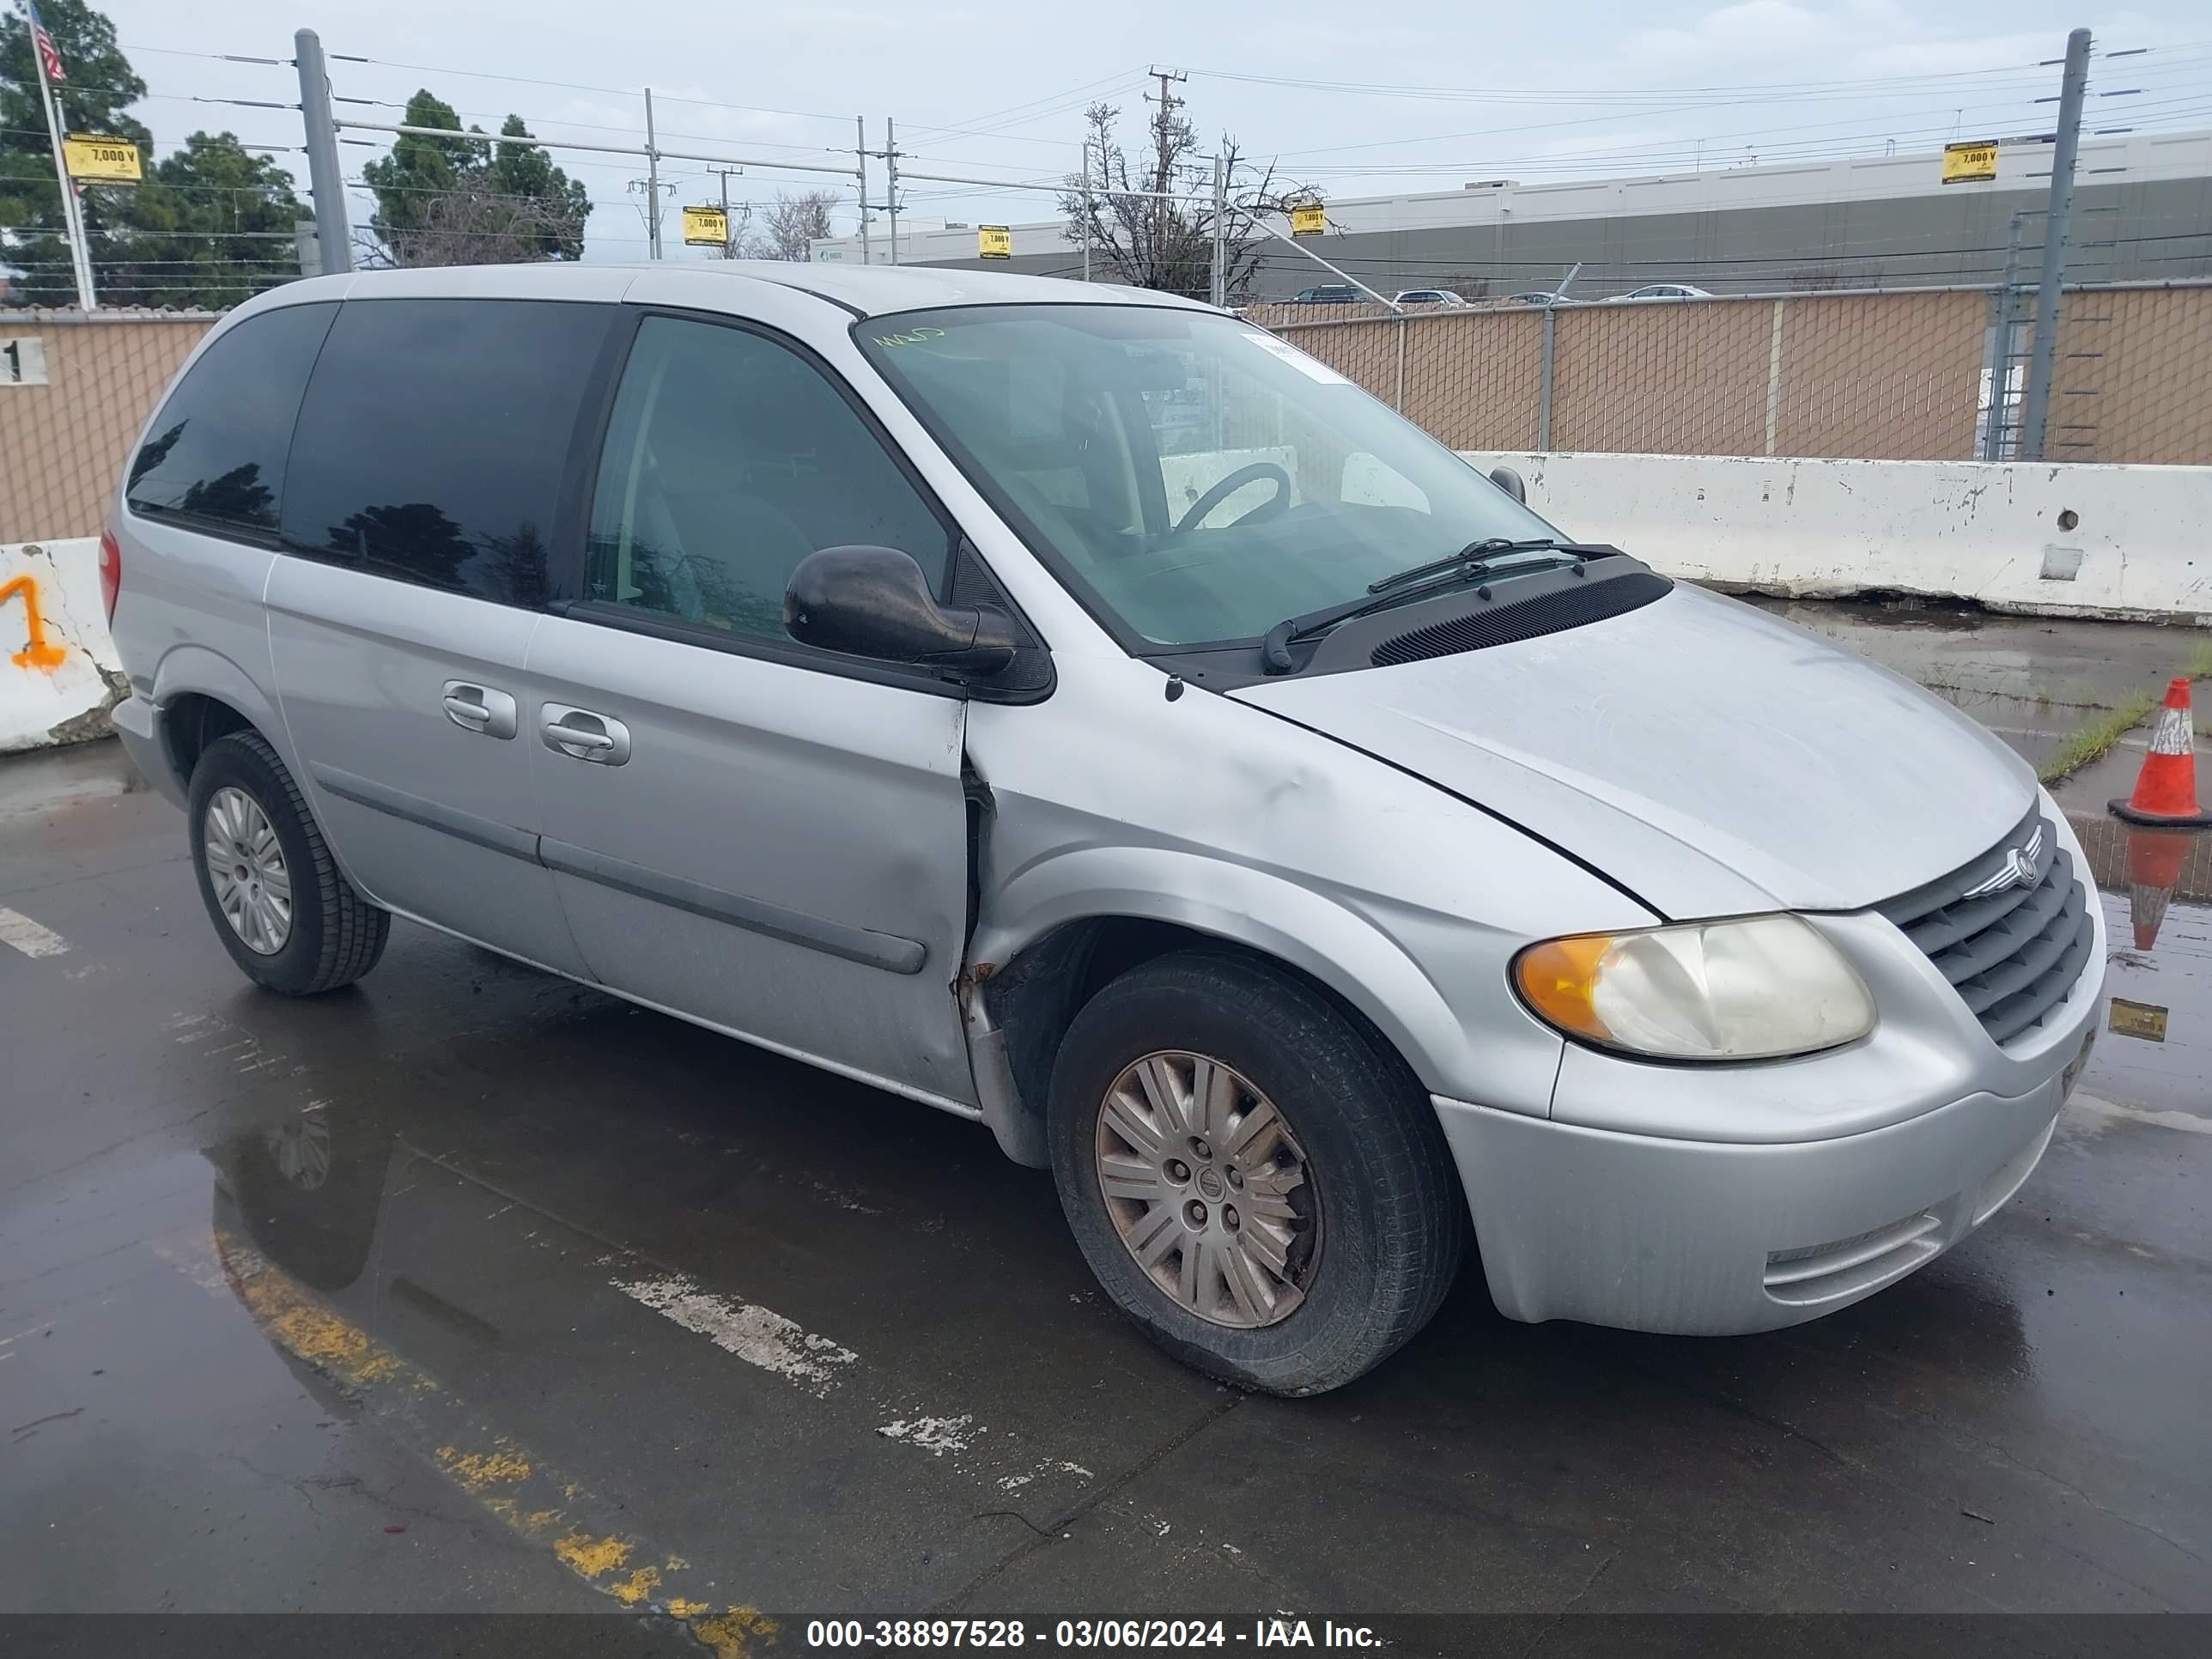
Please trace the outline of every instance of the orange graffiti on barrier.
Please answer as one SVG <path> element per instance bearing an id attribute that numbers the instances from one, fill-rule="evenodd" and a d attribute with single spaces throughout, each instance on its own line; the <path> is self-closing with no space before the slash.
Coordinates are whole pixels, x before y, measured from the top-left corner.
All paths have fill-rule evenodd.
<path id="1" fill-rule="evenodd" d="M 35 579 L 25 574 L 0 585 L 0 605 L 21 593 L 26 615 L 27 644 L 23 650 L 12 653 L 11 660 L 16 666 L 52 672 L 66 659 L 67 647 L 48 642 Z"/>

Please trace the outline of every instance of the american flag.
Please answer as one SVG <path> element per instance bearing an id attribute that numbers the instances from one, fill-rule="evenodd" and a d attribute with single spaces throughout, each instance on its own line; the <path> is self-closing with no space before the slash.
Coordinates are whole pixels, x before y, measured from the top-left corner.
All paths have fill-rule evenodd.
<path id="1" fill-rule="evenodd" d="M 24 0 L 29 18 L 31 42 L 46 78 L 51 83 L 62 84 L 66 79 L 64 64 L 52 37 L 43 25 L 33 0 Z"/>

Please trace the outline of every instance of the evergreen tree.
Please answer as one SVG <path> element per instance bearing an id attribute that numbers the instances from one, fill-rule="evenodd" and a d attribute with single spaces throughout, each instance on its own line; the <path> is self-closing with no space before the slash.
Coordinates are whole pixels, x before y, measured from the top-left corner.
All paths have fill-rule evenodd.
<path id="1" fill-rule="evenodd" d="M 456 112 L 424 89 L 409 100 L 401 125 L 452 130 L 453 138 L 400 134 L 387 158 L 365 165 L 362 173 L 379 200 L 373 227 L 391 263 L 401 265 L 452 264 L 580 258 L 590 204 L 586 187 L 555 166 L 542 145 L 494 144 L 475 126 L 464 132 Z M 520 117 L 510 114 L 500 131 L 509 137 L 529 136 Z"/>

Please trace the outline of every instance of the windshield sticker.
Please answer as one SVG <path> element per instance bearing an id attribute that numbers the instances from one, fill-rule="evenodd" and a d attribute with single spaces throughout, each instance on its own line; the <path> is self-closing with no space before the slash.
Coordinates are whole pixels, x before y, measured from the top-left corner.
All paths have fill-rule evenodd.
<path id="1" fill-rule="evenodd" d="M 915 344 L 928 340 L 945 337 L 946 331 L 941 327 L 927 326 L 886 335 L 873 337 L 873 343 L 879 346 L 887 348 Z"/>
<path id="2" fill-rule="evenodd" d="M 1346 377 L 1276 337 L 1263 332 L 1249 331 L 1243 337 L 1250 343 L 1279 358 L 1317 382 L 1327 384 L 1348 384 Z"/>

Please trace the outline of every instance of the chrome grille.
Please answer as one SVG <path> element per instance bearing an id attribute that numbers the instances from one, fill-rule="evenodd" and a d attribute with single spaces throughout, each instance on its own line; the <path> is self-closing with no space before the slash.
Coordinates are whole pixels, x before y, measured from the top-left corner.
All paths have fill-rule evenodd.
<path id="1" fill-rule="evenodd" d="M 2037 811 L 2031 813 L 1995 848 L 1955 872 L 1876 907 L 1928 955 L 1996 1042 L 2004 1043 L 2031 1030 L 2062 1002 L 2087 965 L 2094 933 L 2087 893 L 2053 825 Z M 2027 879 L 1989 890 L 2011 866 L 2016 851 L 2033 848 L 2032 870 Z"/>

